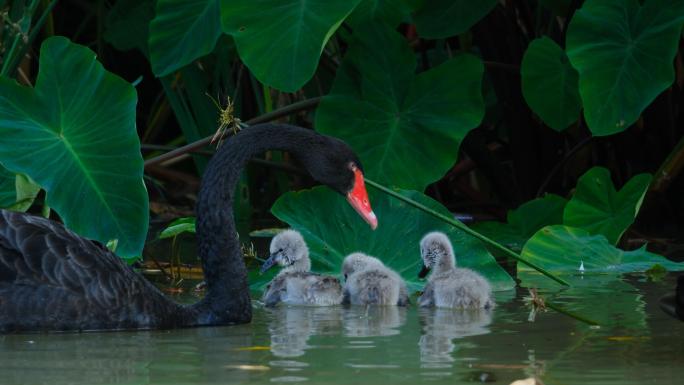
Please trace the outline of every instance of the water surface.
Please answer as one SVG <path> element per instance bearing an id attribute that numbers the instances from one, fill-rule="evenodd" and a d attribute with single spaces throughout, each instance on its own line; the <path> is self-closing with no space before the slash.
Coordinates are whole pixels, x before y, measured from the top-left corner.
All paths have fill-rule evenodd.
<path id="1" fill-rule="evenodd" d="M 119 332 L 68 334 L 29 334 L 0 336 L 0 384 L 246 384 L 255 383 L 368 384 L 414 384 L 420 382 L 440 384 L 466 384 L 484 381 L 502 384 L 535 375 L 548 384 L 681 384 L 684 378 L 684 323 L 671 319 L 658 308 L 657 299 L 674 286 L 673 276 L 659 283 L 646 282 L 641 276 L 632 276 L 622 281 L 579 292 L 570 290 L 549 297 L 556 303 L 602 323 L 602 327 L 594 328 L 553 311 L 537 314 L 533 322 L 529 322 L 530 308 L 525 305 L 526 290 L 499 295 L 498 305 L 493 312 L 408 309 L 392 307 L 381 308 L 343 307 L 323 308 L 285 307 L 269 310 L 255 304 L 254 322 L 248 325 L 168 331 Z"/>

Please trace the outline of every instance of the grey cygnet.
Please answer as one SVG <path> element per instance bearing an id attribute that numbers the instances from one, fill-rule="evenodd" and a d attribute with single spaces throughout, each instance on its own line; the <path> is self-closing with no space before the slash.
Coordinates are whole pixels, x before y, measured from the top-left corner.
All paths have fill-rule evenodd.
<path id="1" fill-rule="evenodd" d="M 357 305 L 391 305 L 406 306 L 409 302 L 406 284 L 402 278 L 394 271 L 386 267 L 379 259 L 360 253 L 354 253 L 347 256 L 343 263 L 342 272 L 345 278 L 345 283 L 343 291 L 343 303 Z"/>
<path id="2" fill-rule="evenodd" d="M 270 245 L 270 256 L 261 269 L 262 273 L 277 264 L 283 267 L 276 277 L 270 282 L 262 297 L 266 306 L 274 306 L 281 302 L 286 304 L 295 305 L 330 306 L 340 304 L 342 300 L 342 287 L 340 281 L 334 277 L 310 272 L 311 265 L 308 248 L 301 234 L 294 230 L 285 230 L 274 237 Z"/>
<path id="3" fill-rule="evenodd" d="M 427 284 L 418 300 L 419 307 L 467 308 L 477 308 L 490 309 L 495 305 L 492 297 L 490 283 L 478 273 L 470 269 L 464 268 L 457 268 L 452 245 L 449 239 L 443 232 L 431 232 L 424 236 L 420 243 L 420 249 L 424 267 L 419 274 L 421 278 L 431 271 Z"/>

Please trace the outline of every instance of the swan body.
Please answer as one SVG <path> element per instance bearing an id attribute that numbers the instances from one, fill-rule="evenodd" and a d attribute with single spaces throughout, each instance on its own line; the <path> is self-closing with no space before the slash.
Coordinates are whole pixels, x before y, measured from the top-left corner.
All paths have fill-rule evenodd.
<path id="1" fill-rule="evenodd" d="M 353 253 L 345 258 L 342 269 L 345 279 L 343 303 L 357 305 L 392 305 L 405 306 L 409 303 L 407 287 L 403 279 L 395 272 L 384 265 L 379 259 L 360 253 Z"/>
<path id="2" fill-rule="evenodd" d="M 163 329 L 169 328 L 236 324 L 250 322 L 252 313 L 246 270 L 236 233 L 232 210 L 233 192 L 244 164 L 253 156 L 272 149 L 288 151 L 294 155 L 314 178 L 343 195 L 362 217 L 375 229 L 378 220 L 372 212 L 363 183 L 362 167 L 357 157 L 348 146 L 338 139 L 318 134 L 311 130 L 283 124 L 261 124 L 245 129 L 228 139 L 212 158 L 204 174 L 197 202 L 197 229 L 198 249 L 207 285 L 206 294 L 202 300 L 192 305 L 176 304 L 116 256 L 98 243 L 82 238 L 56 222 L 22 213 L 0 211 L 0 332 L 70 330 Z"/>
<path id="3" fill-rule="evenodd" d="M 424 307 L 459 308 L 477 308 L 490 309 L 495 305 L 491 295 L 491 287 L 488 281 L 478 273 L 470 269 L 455 267 L 455 258 L 452 245 L 447 236 L 440 232 L 431 232 L 424 236 L 420 243 L 421 255 L 424 267 L 420 274 L 423 278 L 431 269 L 432 271 L 423 292 L 418 301 L 419 306 Z"/>
<path id="4" fill-rule="evenodd" d="M 675 289 L 675 293 L 664 296 L 660 299 L 659 304 L 662 310 L 671 316 L 684 322 L 684 275 L 680 275 L 677 280 L 677 284 Z"/>
<path id="5" fill-rule="evenodd" d="M 342 300 L 342 286 L 337 278 L 310 272 L 311 265 L 308 248 L 301 234 L 294 230 L 285 230 L 274 237 L 270 245 L 271 256 L 263 265 L 262 272 L 277 264 L 283 267 L 276 277 L 271 281 L 263 295 L 262 299 L 267 306 L 274 306 L 281 302 L 285 304 L 294 305 L 329 306 L 340 304 Z"/>

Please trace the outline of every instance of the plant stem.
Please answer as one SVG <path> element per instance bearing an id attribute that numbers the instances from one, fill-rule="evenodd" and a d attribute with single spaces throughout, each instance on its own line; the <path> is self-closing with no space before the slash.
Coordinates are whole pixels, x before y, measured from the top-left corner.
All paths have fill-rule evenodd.
<path id="1" fill-rule="evenodd" d="M 570 286 L 568 282 L 554 275 L 540 267 L 524 259 L 518 254 L 506 247 L 475 231 L 452 218 L 450 218 L 431 209 L 384 186 L 366 178 L 364 182 L 385 193 L 403 201 L 437 218 L 458 228 L 468 234 L 480 240 L 491 247 L 500 251 L 512 258 L 526 265 L 553 280 L 565 286 Z"/>
<path id="2" fill-rule="evenodd" d="M 552 303 L 545 301 L 545 306 L 557 312 L 565 315 L 592 326 L 599 326 L 599 323 L 583 317 L 566 310 Z"/>
<path id="3" fill-rule="evenodd" d="M 316 97 L 297 102 L 249 120 L 244 123 L 250 125 L 266 122 L 303 110 L 309 109 L 315 107 L 320 101 L 322 97 Z M 145 161 L 145 167 L 152 166 L 177 157 L 205 146 L 211 142 L 213 135 L 211 135 L 204 138 L 169 152 Z"/>

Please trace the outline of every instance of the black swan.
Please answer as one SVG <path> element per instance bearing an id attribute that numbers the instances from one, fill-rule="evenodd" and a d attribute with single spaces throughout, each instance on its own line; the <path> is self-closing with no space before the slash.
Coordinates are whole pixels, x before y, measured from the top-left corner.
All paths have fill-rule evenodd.
<path id="1" fill-rule="evenodd" d="M 660 299 L 660 306 L 662 310 L 671 316 L 684 322 L 684 275 L 679 275 L 677 280 L 677 284 L 675 289 L 675 293 L 664 296 Z"/>
<path id="2" fill-rule="evenodd" d="M 378 222 L 371 209 L 363 182 L 362 167 L 356 155 L 344 142 L 303 128 L 282 124 L 261 124 L 245 129 L 226 141 L 212 158 L 204 174 L 196 208 L 198 249 L 207 285 L 206 297 L 194 305 L 180 305 L 166 297 L 153 285 L 101 245 L 78 236 L 58 223 L 34 216 L 2 210 L 0 214 L 0 332 L 35 331 L 154 329 L 246 323 L 251 320 L 252 309 L 245 266 L 236 233 L 232 210 L 233 192 L 240 173 L 246 161 L 254 155 L 271 149 L 288 151 L 295 156 L 315 179 L 347 197 L 351 205 L 374 229 Z"/>

